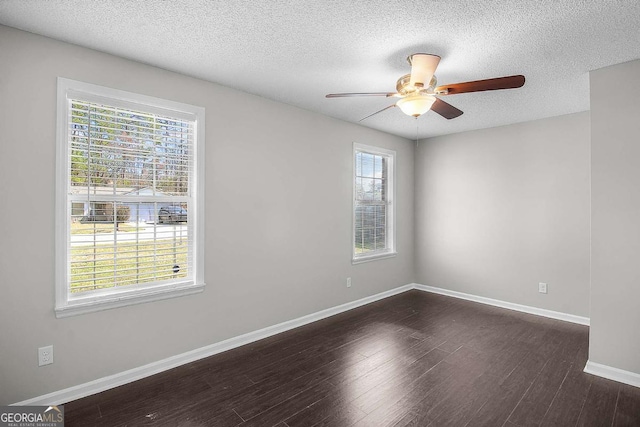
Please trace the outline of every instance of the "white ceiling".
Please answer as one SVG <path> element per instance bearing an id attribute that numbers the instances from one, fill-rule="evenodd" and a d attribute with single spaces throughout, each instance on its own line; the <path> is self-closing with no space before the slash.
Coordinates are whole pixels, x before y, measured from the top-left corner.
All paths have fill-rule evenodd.
<path id="1" fill-rule="evenodd" d="M 444 99 L 466 113 L 450 121 L 430 112 L 415 120 L 394 108 L 363 121 L 362 125 L 413 139 L 446 134 L 531 120 L 590 109 L 588 71 L 640 58 L 640 0 L 485 0 L 481 1 L 421 0 L 245 0 L 0 0 L 0 24 L 10 26 L 189 75 L 351 122 L 357 121 L 395 101 L 381 97 L 325 99 L 325 93 L 394 91 L 396 79 L 410 71 L 405 57 L 418 51 L 442 56 L 436 75 L 441 84 L 520 74 L 527 76 L 525 86 L 520 89 L 452 95 Z"/>

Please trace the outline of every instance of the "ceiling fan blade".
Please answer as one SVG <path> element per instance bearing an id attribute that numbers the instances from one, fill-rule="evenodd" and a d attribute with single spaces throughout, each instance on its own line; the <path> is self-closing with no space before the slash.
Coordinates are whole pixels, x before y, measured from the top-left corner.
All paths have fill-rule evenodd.
<path id="1" fill-rule="evenodd" d="M 435 89 L 436 94 L 441 95 L 448 95 L 473 92 L 506 89 L 518 88 L 523 86 L 525 82 L 525 77 L 522 75 L 510 76 L 474 81 L 453 84 L 440 86 Z"/>
<path id="2" fill-rule="evenodd" d="M 437 98 L 436 97 L 436 101 L 432 104 L 431 110 L 437 113 L 443 117 L 447 119 L 452 119 L 458 117 L 463 114 L 463 112 L 450 104 Z"/>
<path id="3" fill-rule="evenodd" d="M 378 93 L 345 93 L 327 94 L 326 97 L 327 98 L 352 97 L 365 96 L 380 96 L 391 97 L 397 95 L 396 93 L 380 92 L 376 92 Z"/>
<path id="4" fill-rule="evenodd" d="M 424 87 L 428 87 L 438 65 L 440 60 L 440 57 L 436 55 L 420 53 L 410 55 L 407 59 L 411 66 L 411 71 L 409 85 L 420 88 Z"/>
<path id="5" fill-rule="evenodd" d="M 396 104 L 392 104 L 384 108 L 369 115 L 359 120 L 359 122 L 360 122 L 375 115 L 384 111 L 391 108 L 396 106 Z"/>

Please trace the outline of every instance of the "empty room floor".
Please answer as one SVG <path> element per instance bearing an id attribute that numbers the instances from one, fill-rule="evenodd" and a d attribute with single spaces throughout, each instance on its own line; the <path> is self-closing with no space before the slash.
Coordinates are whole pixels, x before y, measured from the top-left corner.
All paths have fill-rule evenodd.
<path id="1" fill-rule="evenodd" d="M 317 426 L 583 426 L 640 426 L 640 389 L 583 373 L 588 353 L 588 327 L 507 310 L 439 295 L 413 290 L 284 333 L 98 394 L 65 404 L 66 426 L 276 426 L 280 427 Z"/>

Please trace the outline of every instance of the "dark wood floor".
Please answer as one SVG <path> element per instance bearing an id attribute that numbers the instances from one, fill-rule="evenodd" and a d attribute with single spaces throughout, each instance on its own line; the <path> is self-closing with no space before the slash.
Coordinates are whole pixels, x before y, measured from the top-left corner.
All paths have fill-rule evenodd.
<path id="1" fill-rule="evenodd" d="M 590 426 L 640 426 L 640 389 L 635 388 L 583 373 L 588 350 L 588 327 L 581 326 L 418 291 L 411 291 L 294 330 L 65 405 L 66 426 L 275 426 L 282 427 L 315 426 Z"/>

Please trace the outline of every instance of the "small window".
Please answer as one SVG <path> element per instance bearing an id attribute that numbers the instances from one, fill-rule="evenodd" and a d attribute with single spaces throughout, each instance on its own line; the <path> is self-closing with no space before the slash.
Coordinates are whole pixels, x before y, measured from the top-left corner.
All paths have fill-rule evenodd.
<path id="1" fill-rule="evenodd" d="M 198 292 L 204 288 L 203 241 L 203 210 L 204 108 L 192 106 L 60 78 L 58 82 L 58 158 L 56 236 L 56 315 L 60 317 Z"/>
<path id="2" fill-rule="evenodd" d="M 390 150 L 358 144 L 354 144 L 354 166 L 353 251 L 353 262 L 356 263 L 395 255 L 393 191 L 394 193 L 394 170 L 395 152 Z"/>

